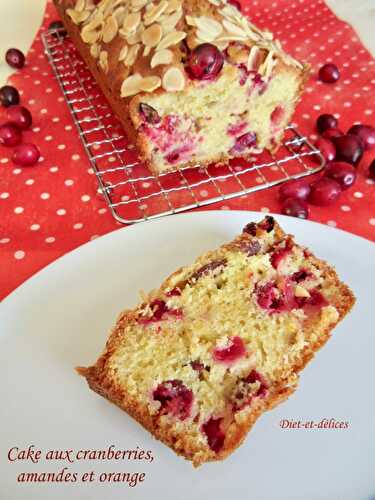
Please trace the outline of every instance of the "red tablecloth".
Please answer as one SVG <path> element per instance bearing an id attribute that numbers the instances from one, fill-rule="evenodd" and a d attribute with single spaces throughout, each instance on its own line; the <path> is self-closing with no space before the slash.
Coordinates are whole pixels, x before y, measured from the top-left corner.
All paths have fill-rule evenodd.
<path id="1" fill-rule="evenodd" d="M 97 194 L 97 185 L 69 112 L 45 55 L 39 33 L 27 56 L 27 65 L 9 80 L 19 89 L 23 102 L 32 112 L 34 119 L 33 129 L 25 134 L 25 141 L 37 143 L 42 153 L 42 159 L 37 166 L 25 168 L 16 167 L 11 160 L 11 150 L 3 147 L 0 152 L 0 298 L 4 297 L 36 272 L 59 257 L 88 241 L 120 227 L 106 209 L 104 202 Z M 334 113 L 340 118 L 340 128 L 345 130 L 355 122 L 375 124 L 374 110 L 375 98 L 375 62 L 351 27 L 337 18 L 321 0 L 260 0 L 243 3 L 243 10 L 259 27 L 268 27 L 284 43 L 284 47 L 297 57 L 310 63 L 314 71 L 296 115 L 295 120 L 302 132 L 314 138 L 315 119 L 323 112 Z M 359 178 L 354 188 L 345 192 L 336 205 L 326 208 L 311 207 L 311 219 L 375 240 L 375 184 L 366 177 L 367 167 L 375 155 L 373 151 L 366 154 L 359 168 Z M 280 206 L 277 200 L 277 187 L 222 203 L 211 205 L 210 209 L 242 209 L 280 212 Z M 334 61 L 342 70 L 341 80 L 336 85 L 324 85 L 317 81 L 316 70 L 327 61 Z M 58 16 L 50 2 L 47 7 L 42 29 Z"/>

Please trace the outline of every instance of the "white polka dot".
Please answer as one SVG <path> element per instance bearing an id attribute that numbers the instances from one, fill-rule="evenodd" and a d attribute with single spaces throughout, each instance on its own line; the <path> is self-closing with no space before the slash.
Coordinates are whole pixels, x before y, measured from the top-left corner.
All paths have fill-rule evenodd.
<path id="1" fill-rule="evenodd" d="M 115 162 L 116 161 L 116 157 L 112 156 L 111 155 L 108 159 L 109 162 Z"/>
<path id="2" fill-rule="evenodd" d="M 95 174 L 94 173 L 94 170 L 91 168 L 90 168 L 86 171 L 91 175 Z"/>
<path id="3" fill-rule="evenodd" d="M 68 186 L 72 186 L 74 183 L 75 182 L 71 179 L 66 179 L 64 182 L 65 185 Z"/>
<path id="4" fill-rule="evenodd" d="M 49 111 L 48 110 L 44 108 L 43 109 L 42 108 L 40 112 L 42 113 L 40 114 L 45 114 Z"/>
<path id="5" fill-rule="evenodd" d="M 351 211 L 351 210 L 350 206 L 346 205 L 343 205 L 340 207 L 342 211 L 347 212 Z"/>
<path id="6" fill-rule="evenodd" d="M 121 201 L 127 201 L 131 198 L 127 195 L 122 195 L 121 197 Z"/>
<path id="7" fill-rule="evenodd" d="M 50 136 L 47 136 L 45 137 L 45 141 L 49 142 L 50 141 L 54 138 L 53 137 L 49 135 Z"/>
<path id="8" fill-rule="evenodd" d="M 19 250 L 14 253 L 14 257 L 16 260 L 20 260 L 24 258 L 25 256 L 25 252 L 21 250 Z"/>
<path id="9" fill-rule="evenodd" d="M 25 182 L 26 185 L 30 185 L 34 184 L 35 180 L 33 179 L 27 179 Z"/>
<path id="10" fill-rule="evenodd" d="M 67 125 L 66 127 L 65 125 L 65 130 L 69 131 L 72 130 L 72 126 L 71 125 Z"/>
<path id="11" fill-rule="evenodd" d="M 81 223 L 77 223 L 73 225 L 73 229 L 78 230 L 83 228 L 83 224 Z"/>
<path id="12" fill-rule="evenodd" d="M 35 99 L 31 99 L 27 102 L 31 105 L 35 104 L 36 100 L 35 102 Z"/>
<path id="13" fill-rule="evenodd" d="M 24 212 L 24 208 L 19 206 L 20 207 L 16 207 L 14 210 L 15 215 L 16 214 L 20 214 Z"/>
<path id="14" fill-rule="evenodd" d="M 52 120 L 52 122 L 56 123 L 60 121 L 60 118 L 58 117 L 53 117 Z"/>
<path id="15" fill-rule="evenodd" d="M 371 179 L 366 179 L 366 180 L 365 182 L 370 185 L 375 185 L 375 180 Z"/>
<path id="16" fill-rule="evenodd" d="M 268 211 L 270 211 L 268 207 L 262 207 L 261 210 L 261 212 L 268 213 L 270 212 Z"/>
<path id="17" fill-rule="evenodd" d="M 369 224 L 375 226 L 375 218 L 371 218 L 369 221 Z"/>
<path id="18" fill-rule="evenodd" d="M 78 154 L 73 154 L 72 156 L 72 160 L 76 161 L 80 159 L 80 155 Z"/>
<path id="19" fill-rule="evenodd" d="M 40 225 L 38 224 L 33 224 L 30 226 L 30 230 L 32 231 L 36 231 L 40 229 Z"/>
<path id="20" fill-rule="evenodd" d="M 219 208 L 222 210 L 230 210 L 230 207 L 225 205 L 224 204 L 223 206 Z"/>
<path id="21" fill-rule="evenodd" d="M 62 216 L 66 214 L 66 210 L 62 208 L 63 209 L 58 209 L 56 212 L 57 215 Z"/>
<path id="22" fill-rule="evenodd" d="M 327 221 L 327 225 L 331 226 L 332 227 L 336 227 L 337 225 L 338 224 L 334 221 L 332 220 L 328 220 L 330 221 Z"/>
<path id="23" fill-rule="evenodd" d="M 1 240 L 0 238 L 0 242 L 1 244 L 5 244 L 10 242 L 10 238 L 2 238 Z"/>
<path id="24" fill-rule="evenodd" d="M 50 198 L 50 194 L 46 192 L 45 192 L 41 194 L 40 197 L 41 199 L 46 200 Z"/>
<path id="25" fill-rule="evenodd" d="M 59 170 L 57 166 L 54 166 L 50 168 L 49 171 L 53 173 L 57 172 Z"/>
<path id="26" fill-rule="evenodd" d="M 61 144 L 56 147 L 60 150 L 64 150 L 66 147 L 66 145 L 65 144 Z"/>
<path id="27" fill-rule="evenodd" d="M 143 188 L 147 188 L 151 186 L 151 183 L 149 182 L 143 182 L 142 185 Z"/>
<path id="28" fill-rule="evenodd" d="M 10 162 L 9 161 L 9 159 L 7 158 L 1 158 L 0 162 L 3 164 Z"/>
<path id="29" fill-rule="evenodd" d="M 208 195 L 208 191 L 206 190 L 202 190 L 201 189 L 200 194 L 202 197 L 207 197 Z"/>
<path id="30" fill-rule="evenodd" d="M 372 115 L 373 114 L 373 110 L 369 109 L 367 109 L 366 111 L 365 109 L 365 114 L 368 115 Z"/>
<path id="31" fill-rule="evenodd" d="M 40 132 L 40 127 L 33 127 L 32 130 L 34 132 Z"/>
<path id="32" fill-rule="evenodd" d="M 7 199 L 9 197 L 9 193 L 8 192 L 4 192 L 0 194 L 0 198 L 3 199 Z"/>
<path id="33" fill-rule="evenodd" d="M 107 209 L 105 208 L 100 208 L 98 211 L 99 215 L 100 213 L 101 215 L 106 213 L 107 211 Z"/>
<path id="34" fill-rule="evenodd" d="M 364 196 L 362 192 L 357 191 L 357 192 L 354 193 L 354 197 L 357 198 L 363 198 L 363 196 Z"/>
<path id="35" fill-rule="evenodd" d="M 47 237 L 45 240 L 46 243 L 52 243 L 56 241 L 57 240 L 53 237 Z"/>
<path id="36" fill-rule="evenodd" d="M 143 204 L 138 207 L 142 210 L 147 210 L 148 207 L 147 204 Z"/>
<path id="37" fill-rule="evenodd" d="M 90 200 L 90 196 L 86 194 L 81 196 L 81 200 L 84 202 L 88 202 Z"/>
<path id="38" fill-rule="evenodd" d="M 14 169 L 13 170 L 13 174 L 18 175 L 22 172 L 22 169 L 18 168 Z"/>

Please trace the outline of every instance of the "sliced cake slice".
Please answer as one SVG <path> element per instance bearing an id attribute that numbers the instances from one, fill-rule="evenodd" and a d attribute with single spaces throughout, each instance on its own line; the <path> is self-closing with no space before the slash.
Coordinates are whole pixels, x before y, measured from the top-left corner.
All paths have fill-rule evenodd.
<path id="1" fill-rule="evenodd" d="M 104 352 L 93 367 L 78 369 L 92 389 L 116 404 L 137 420 L 156 437 L 197 466 L 203 462 L 223 459 L 241 443 L 259 415 L 285 399 L 296 389 L 299 372 L 328 339 L 331 331 L 352 307 L 355 299 L 349 288 L 340 281 L 332 267 L 313 256 L 309 250 L 295 243 L 293 237 L 284 233 L 271 216 L 257 224 L 249 223 L 240 235 L 230 243 L 200 257 L 190 266 L 184 267 L 167 278 L 158 290 L 152 292 L 133 310 L 122 312 L 109 338 Z"/>

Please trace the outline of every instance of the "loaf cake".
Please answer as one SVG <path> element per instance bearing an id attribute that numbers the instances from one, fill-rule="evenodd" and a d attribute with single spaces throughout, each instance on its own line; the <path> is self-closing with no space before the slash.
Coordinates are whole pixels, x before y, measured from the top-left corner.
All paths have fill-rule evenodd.
<path id="1" fill-rule="evenodd" d="M 259 416 L 287 398 L 297 387 L 298 373 L 330 337 L 331 330 L 350 311 L 355 299 L 349 288 L 340 281 L 332 267 L 313 256 L 309 250 L 295 243 L 293 237 L 284 233 L 271 216 L 256 224 L 250 222 L 232 242 L 202 256 L 191 265 L 180 269 L 165 280 L 158 290 L 150 292 L 134 310 L 123 311 L 109 338 L 104 352 L 94 366 L 78 369 L 93 390 L 113 402 L 133 417 L 155 436 L 197 466 L 207 461 L 221 460 L 239 446 Z"/>
<path id="2" fill-rule="evenodd" d="M 137 145 L 140 156 L 155 174 L 190 166 L 198 166 L 215 162 L 226 163 L 232 158 L 256 154 L 265 149 L 275 151 L 282 140 L 283 132 L 291 117 L 309 72 L 308 67 L 286 54 L 270 32 L 257 29 L 234 5 L 224 0 L 72 0 L 54 0 L 66 28 L 132 141 Z"/>

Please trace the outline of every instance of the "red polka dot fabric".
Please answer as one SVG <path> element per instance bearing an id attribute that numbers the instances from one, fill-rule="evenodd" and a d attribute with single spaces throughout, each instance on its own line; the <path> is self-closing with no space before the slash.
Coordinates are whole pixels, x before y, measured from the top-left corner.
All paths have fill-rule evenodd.
<path id="1" fill-rule="evenodd" d="M 37 144 L 43 154 L 38 164 L 32 167 L 20 167 L 12 164 L 10 148 L 0 147 L 0 298 L 5 297 L 23 282 L 52 261 L 85 243 L 120 227 L 109 212 L 102 197 L 97 194 L 97 184 L 60 89 L 44 53 L 39 32 L 28 54 L 26 66 L 11 77 L 10 83 L 19 89 L 23 103 L 33 114 L 33 128 L 24 134 L 25 141 Z M 340 121 L 340 129 L 345 131 L 354 123 L 360 122 L 375 125 L 374 109 L 375 99 L 375 61 L 363 46 L 354 30 L 335 16 L 323 1 L 309 0 L 261 0 L 241 3 L 243 10 L 259 27 L 268 28 L 282 41 L 286 50 L 311 64 L 313 72 L 294 119 L 300 131 L 315 140 L 315 120 L 321 113 L 333 113 Z M 375 150 L 366 153 L 358 168 L 358 179 L 354 187 L 344 192 L 336 204 L 328 207 L 311 207 L 310 219 L 339 228 L 375 241 L 375 183 L 367 177 L 368 166 L 375 157 Z M 212 205 L 203 209 L 244 210 L 259 210 L 265 212 L 280 212 L 276 187 Z M 332 61 L 340 67 L 342 76 L 338 83 L 330 85 L 319 82 L 316 75 L 320 65 Z M 48 3 L 42 29 L 57 17 L 53 4 Z M 202 199 L 210 194 L 203 187 L 199 193 Z M 5 120 L 5 110 L 0 112 L 0 122 Z"/>

